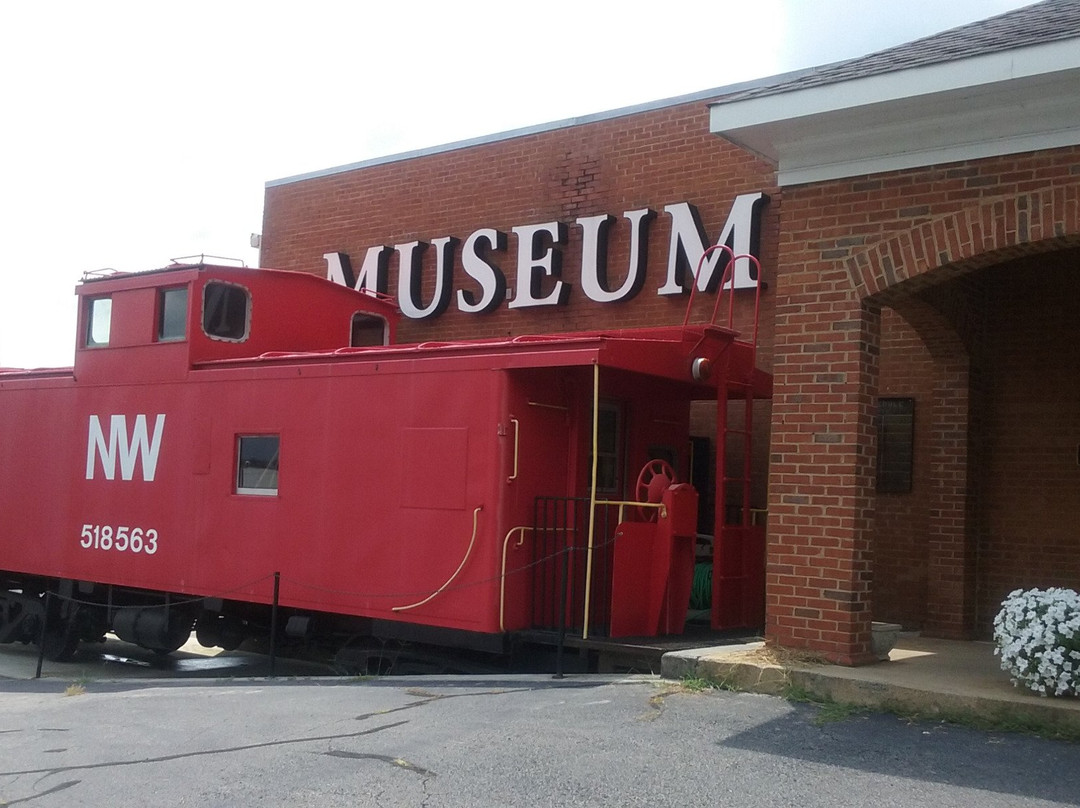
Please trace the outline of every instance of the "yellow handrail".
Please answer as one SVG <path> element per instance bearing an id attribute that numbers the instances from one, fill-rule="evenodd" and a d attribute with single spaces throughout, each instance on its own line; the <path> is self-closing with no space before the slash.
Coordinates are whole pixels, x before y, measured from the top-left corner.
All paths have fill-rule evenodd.
<path id="1" fill-rule="evenodd" d="M 529 526 L 517 526 L 510 529 L 504 538 L 502 550 L 502 555 L 500 585 L 499 617 L 500 623 L 500 631 L 505 633 L 505 598 L 506 566 L 507 550 L 509 541 L 511 537 L 515 532 L 520 531 L 520 536 L 515 546 L 520 547 L 524 542 L 524 531 L 534 529 Z"/>
<path id="2" fill-rule="evenodd" d="M 507 479 L 507 484 L 513 481 L 518 477 L 519 449 L 519 437 L 520 431 L 519 420 L 513 417 L 508 418 L 514 424 L 514 450 L 513 473 Z"/>
<path id="3" fill-rule="evenodd" d="M 442 586 L 435 590 L 432 594 L 417 602 L 409 605 L 392 607 L 391 611 L 398 612 L 413 609 L 428 603 L 448 587 L 462 570 L 471 554 L 477 536 L 478 516 L 483 506 L 478 506 L 474 509 L 472 536 L 465 554 L 458 567 Z"/>
<path id="4" fill-rule="evenodd" d="M 504 537 L 502 553 L 500 584 L 500 601 L 499 605 L 500 623 L 500 631 L 506 631 L 504 618 L 505 614 L 505 592 L 507 551 L 510 538 L 516 532 L 520 531 L 521 535 L 514 547 L 521 547 L 524 542 L 524 531 L 538 532 L 535 527 L 522 525 L 511 528 Z M 538 531 L 544 533 L 574 533 L 574 529 L 564 528 L 546 528 Z M 570 548 L 564 548 L 564 553 Z"/>
<path id="5" fill-rule="evenodd" d="M 618 522 L 624 521 L 624 517 L 625 507 L 654 508 L 659 510 L 659 514 L 661 518 L 667 518 L 666 506 L 662 503 L 656 503 L 632 500 L 596 500 L 595 505 L 600 506 L 619 506 L 618 518 Z"/>

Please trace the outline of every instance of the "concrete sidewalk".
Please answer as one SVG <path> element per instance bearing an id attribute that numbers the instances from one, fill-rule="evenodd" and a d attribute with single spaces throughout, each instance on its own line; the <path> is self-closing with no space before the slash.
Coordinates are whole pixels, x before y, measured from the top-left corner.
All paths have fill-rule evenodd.
<path id="1" fill-rule="evenodd" d="M 712 679 L 736 689 L 773 694 L 790 693 L 793 689 L 820 699 L 886 711 L 1011 728 L 1028 728 L 1080 738 L 1080 699 L 1069 697 L 1042 697 L 1025 689 L 1014 687 L 993 652 L 992 643 L 939 640 L 901 634 L 888 661 L 862 667 L 847 667 L 811 662 L 793 655 L 773 654 L 760 643 L 669 652 L 662 659 L 661 676 L 674 679 L 696 677 Z"/>

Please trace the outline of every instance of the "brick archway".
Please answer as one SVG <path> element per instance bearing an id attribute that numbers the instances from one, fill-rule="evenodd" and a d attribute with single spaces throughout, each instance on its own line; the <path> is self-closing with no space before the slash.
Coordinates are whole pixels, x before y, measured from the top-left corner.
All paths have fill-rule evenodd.
<path id="1" fill-rule="evenodd" d="M 876 438 L 874 426 L 881 306 L 891 306 L 916 326 L 934 357 L 936 400 L 932 415 L 936 449 L 931 462 L 941 465 L 932 489 L 938 519 L 930 525 L 931 574 L 938 583 L 928 589 L 929 629 L 946 636 L 967 636 L 971 628 L 972 543 L 967 516 L 967 442 L 971 368 L 965 341 L 948 322 L 912 297 L 913 292 L 1012 258 L 1053 251 L 1080 242 L 1080 185 L 1074 184 L 996 198 L 917 222 L 871 243 L 868 235 L 848 237 L 847 245 L 866 246 L 857 252 L 834 248 L 846 239 L 800 243 L 782 249 L 777 285 L 777 317 L 770 480 L 766 632 L 770 641 L 785 646 L 812 649 L 843 665 L 870 662 L 872 547 Z"/>
<path id="2" fill-rule="evenodd" d="M 969 468 L 972 464 L 972 418 L 977 417 L 978 382 L 973 374 L 972 345 L 981 339 L 983 326 L 979 317 L 980 297 L 968 297 L 965 309 L 953 313 L 956 323 L 911 293 L 920 289 L 1016 258 L 1058 250 L 1080 240 L 1080 207 L 1069 189 L 1061 188 L 995 200 L 904 231 L 849 259 L 847 269 L 857 291 L 866 300 L 890 306 L 916 331 L 930 354 L 933 365 L 933 397 L 929 413 L 932 451 L 927 556 L 927 614 L 924 630 L 931 635 L 952 638 L 970 638 L 975 631 L 976 528 L 973 516 L 978 507 L 977 493 L 970 484 Z"/>
<path id="3" fill-rule="evenodd" d="M 1064 186 L 991 201 L 922 223 L 905 231 L 897 233 L 850 257 L 844 264 L 858 297 L 885 299 L 900 283 L 929 279 L 928 272 L 961 274 L 1015 257 L 1050 251 L 1080 240 L 1080 186 Z"/>

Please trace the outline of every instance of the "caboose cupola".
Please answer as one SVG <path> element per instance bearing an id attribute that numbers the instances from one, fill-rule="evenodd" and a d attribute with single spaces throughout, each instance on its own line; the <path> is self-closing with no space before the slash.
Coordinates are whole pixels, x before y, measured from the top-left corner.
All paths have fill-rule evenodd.
<path id="1" fill-rule="evenodd" d="M 75 291 L 80 300 L 75 372 L 82 380 L 132 381 L 183 377 L 192 367 L 208 362 L 257 358 L 266 354 L 329 351 L 350 347 L 392 344 L 398 311 L 386 298 L 329 284 L 307 274 L 201 264 L 175 264 L 162 269 L 141 273 L 87 274 Z"/>

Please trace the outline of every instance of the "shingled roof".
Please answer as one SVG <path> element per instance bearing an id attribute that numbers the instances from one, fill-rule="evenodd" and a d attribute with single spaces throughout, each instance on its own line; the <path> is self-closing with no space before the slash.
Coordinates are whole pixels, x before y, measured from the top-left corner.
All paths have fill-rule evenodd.
<path id="1" fill-rule="evenodd" d="M 867 55 L 781 76 L 775 84 L 764 83 L 718 97 L 716 103 L 721 104 L 822 86 L 877 75 L 1071 38 L 1080 37 L 1080 0 L 1045 0 L 1038 3 Z"/>

